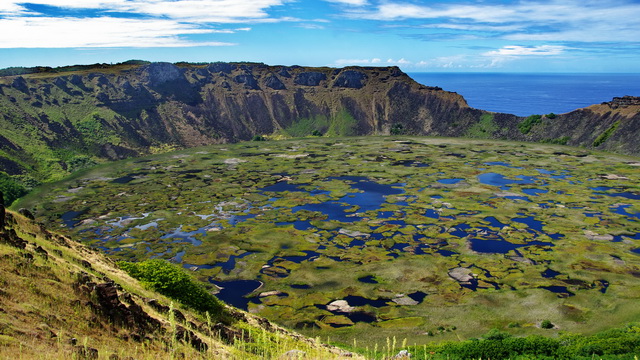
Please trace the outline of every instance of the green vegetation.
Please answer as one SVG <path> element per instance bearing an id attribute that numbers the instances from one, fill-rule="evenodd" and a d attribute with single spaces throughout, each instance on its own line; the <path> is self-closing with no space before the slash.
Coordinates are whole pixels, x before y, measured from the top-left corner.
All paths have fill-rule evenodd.
<path id="1" fill-rule="evenodd" d="M 546 115 L 545 116 L 549 119 L 554 119 L 558 116 L 556 114 L 552 112 L 553 113 L 550 113 Z"/>
<path id="2" fill-rule="evenodd" d="M 561 137 L 553 139 L 544 139 L 539 142 L 543 143 L 552 144 L 562 145 L 566 145 L 571 138 L 572 137 L 566 136 L 562 136 L 564 137 Z"/>
<path id="3" fill-rule="evenodd" d="M 308 138 L 263 143 L 247 142 L 190 149 L 101 165 L 59 183 L 47 185 L 12 206 L 31 209 L 42 222 L 103 250 L 117 259 L 136 262 L 155 257 L 178 262 L 199 281 L 258 280 L 264 285 L 248 297 L 247 310 L 313 337 L 355 339 L 371 347 L 388 337 L 409 338 L 417 344 L 473 338 L 493 328 L 508 329 L 514 336 L 541 335 L 557 336 L 560 332 L 592 333 L 640 319 L 636 270 L 640 263 L 633 238 L 640 228 L 634 217 L 640 212 L 638 201 L 615 196 L 619 192 L 635 194 L 638 190 L 637 158 L 567 147 L 483 140 L 404 137 Z M 353 296 L 364 301 L 354 311 L 369 320 L 363 321 L 327 311 L 326 304 Z M 482 174 L 496 173 L 513 182 L 508 191 L 480 181 Z M 371 187 L 380 190 L 379 205 L 355 202 Z M 474 274 L 473 284 L 461 284 L 452 274 L 453 268 L 463 274 Z M 475 250 L 496 241 L 508 248 L 495 253 Z M 557 327 L 543 330 L 539 325 L 545 318 Z M 562 274 L 549 278 L 542 276 L 548 268 Z M 549 162 L 560 153 L 563 161 Z M 282 191 L 264 191 L 274 185 Z"/>
<path id="4" fill-rule="evenodd" d="M 409 347 L 408 350 L 418 359 L 424 358 L 460 360 L 467 359 L 588 359 L 594 358 L 603 359 L 630 359 L 640 351 L 640 325 L 632 324 L 622 328 L 609 330 L 589 336 L 573 334 L 564 334 L 557 338 L 544 337 L 539 335 L 520 337 L 515 337 L 507 333 L 494 329 L 489 332 L 480 339 L 475 339 L 459 342 L 447 342 L 435 345 Z"/>
<path id="5" fill-rule="evenodd" d="M 492 138 L 494 132 L 498 130 L 498 126 L 494 121 L 494 114 L 490 113 L 486 113 L 481 116 L 480 121 L 476 123 L 472 126 L 468 128 L 466 134 L 465 132 L 465 137 L 478 138 L 482 138 L 487 139 Z"/>
<path id="6" fill-rule="evenodd" d="M 326 135 L 331 137 L 342 136 L 351 136 L 356 134 L 357 121 L 346 109 L 342 109 L 332 118 L 328 129 L 327 130 Z"/>
<path id="7" fill-rule="evenodd" d="M 27 190 L 22 184 L 17 181 L 12 177 L 1 171 L 0 172 L 0 190 L 4 195 L 4 199 L 5 203 L 4 205 L 8 206 L 12 204 L 15 200 L 27 194 Z"/>
<path id="8" fill-rule="evenodd" d="M 608 129 L 601 134 L 594 140 L 593 144 L 594 148 L 599 146 L 603 143 L 608 140 L 611 135 L 616 131 L 621 121 L 617 121 L 611 125 Z"/>
<path id="9" fill-rule="evenodd" d="M 164 260 L 158 259 L 153 259 L 137 263 L 123 262 L 119 262 L 118 265 L 133 277 L 141 281 L 142 284 L 162 294 L 178 301 L 188 307 L 203 313 L 207 312 L 217 319 L 221 317 L 223 310 L 223 305 L 216 297 L 212 295 L 205 289 L 203 285 L 192 278 L 180 268 Z"/>
<path id="10" fill-rule="evenodd" d="M 299 119 L 291 124 L 291 125 L 284 130 L 287 135 L 293 137 L 303 137 L 311 135 L 314 136 L 321 136 L 329 127 L 329 123 L 328 119 L 324 116 L 319 115 L 312 117 Z"/>
<path id="11" fill-rule="evenodd" d="M 528 134 L 530 131 L 532 127 L 541 122 L 542 116 L 540 115 L 531 115 L 517 125 L 519 130 L 523 134 Z"/>
<path id="12" fill-rule="evenodd" d="M 550 329 L 554 328 L 554 324 L 549 320 L 543 320 L 541 323 L 540 327 L 544 329 Z"/>
<path id="13" fill-rule="evenodd" d="M 404 127 L 402 124 L 398 123 L 392 126 L 390 132 L 391 135 L 402 135 L 404 132 Z"/>

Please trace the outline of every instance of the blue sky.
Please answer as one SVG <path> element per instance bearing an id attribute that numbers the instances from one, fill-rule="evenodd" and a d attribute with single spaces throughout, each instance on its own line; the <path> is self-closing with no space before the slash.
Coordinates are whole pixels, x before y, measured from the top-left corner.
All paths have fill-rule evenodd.
<path id="1" fill-rule="evenodd" d="M 425 1 L 403 0 L 35 0 L 28 2 L 17 0 L 0 0 L 0 67 L 41 65 L 50 66 L 119 62 L 131 59 L 174 62 L 253 61 L 276 65 L 342 66 L 353 65 L 397 65 L 407 72 L 617 72 L 640 73 L 640 0 L 558 0 L 536 1 L 492 0 L 443 0 Z"/>

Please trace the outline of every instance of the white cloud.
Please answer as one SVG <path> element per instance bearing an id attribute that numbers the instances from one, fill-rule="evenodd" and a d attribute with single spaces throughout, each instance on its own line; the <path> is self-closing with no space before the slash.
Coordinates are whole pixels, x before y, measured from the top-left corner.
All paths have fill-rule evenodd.
<path id="1" fill-rule="evenodd" d="M 368 5 L 368 0 L 324 0 L 326 1 L 334 3 L 338 3 L 347 5 L 352 6 L 363 6 Z"/>
<path id="2" fill-rule="evenodd" d="M 483 54 L 484 56 L 493 57 L 507 57 L 514 58 L 512 57 L 533 56 L 547 56 L 558 55 L 564 52 L 566 48 L 565 46 L 548 45 L 534 46 L 523 46 L 514 45 L 510 46 L 505 46 L 502 48 L 494 51 L 490 51 Z"/>
<path id="3" fill-rule="evenodd" d="M 140 15 L 145 15 L 186 21 L 227 23 L 244 22 L 254 19 L 265 19 L 270 18 L 266 10 L 272 7 L 281 5 L 287 0 L 253 0 L 249 1 L 227 0 L 29 0 L 28 3 L 78 10 L 85 9 L 97 9 L 107 12 L 121 12 Z M 0 6 L 0 12 L 6 7 L 5 13 L 18 13 L 25 10 L 20 4 L 26 2 L 22 0 L 11 0 Z"/>
<path id="4" fill-rule="evenodd" d="M 0 33 L 11 35 L 0 37 L 0 48 L 34 48 L 39 47 L 52 48 L 75 47 L 170 47 L 235 45 L 231 43 L 216 41 L 189 41 L 184 37 L 195 34 L 231 34 L 241 31 L 251 31 L 250 27 L 221 29 L 218 24 L 293 21 L 293 17 L 272 18 L 266 11 L 272 7 L 281 5 L 288 0 L 255 0 L 249 1 L 227 0 L 28 0 L 30 4 L 43 5 L 76 11 L 74 15 L 55 17 L 29 10 L 24 0 L 0 0 Z M 99 11 L 104 16 L 98 17 L 84 17 L 82 10 Z M 130 15 L 123 18 L 122 13 Z"/>
<path id="5" fill-rule="evenodd" d="M 0 48 L 58 48 L 81 47 L 175 47 L 198 46 L 216 46 L 235 45 L 231 43 L 217 42 L 194 43 L 181 38 L 175 34 L 209 34 L 211 30 L 196 27 L 192 25 L 184 24 L 171 20 L 156 20 L 124 19 L 106 17 L 96 18 L 60 18 L 44 17 L 34 18 L 26 17 L 20 18 L 0 19 L 0 33 L 12 35 L 0 37 Z"/>
<path id="6" fill-rule="evenodd" d="M 497 32 L 507 39 L 520 40 L 571 41 L 589 42 L 598 41 L 637 42 L 640 31 L 640 5 L 637 1 L 589 0 L 576 0 L 518 1 L 508 4 L 502 3 L 479 2 L 469 5 L 457 3 L 442 2 L 425 5 L 389 0 L 378 5 L 365 8 L 347 9 L 344 14 L 350 18 L 376 20 L 390 22 L 406 20 L 416 20 L 412 23 L 402 25 L 415 27 L 417 21 L 424 20 L 423 27 L 448 29 L 473 32 L 482 31 Z"/>

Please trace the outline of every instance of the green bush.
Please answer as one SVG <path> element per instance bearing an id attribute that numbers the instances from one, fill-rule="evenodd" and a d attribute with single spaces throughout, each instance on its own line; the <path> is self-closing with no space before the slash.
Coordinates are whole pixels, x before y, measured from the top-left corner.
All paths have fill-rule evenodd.
<path id="1" fill-rule="evenodd" d="M 222 315 L 224 307 L 222 303 L 205 289 L 203 285 L 199 283 L 179 267 L 164 260 L 157 259 L 153 259 L 137 263 L 125 262 L 119 262 L 118 265 L 133 277 L 139 280 L 144 285 L 162 294 L 178 301 L 186 306 L 202 313 L 207 312 L 218 319 Z"/>
<path id="2" fill-rule="evenodd" d="M 4 172 L 0 172 L 0 192 L 2 192 L 4 196 L 4 205 L 7 206 L 11 205 L 15 200 L 27 194 L 27 189 L 21 184 L 15 180 L 10 176 Z"/>
<path id="3" fill-rule="evenodd" d="M 391 135 L 402 135 L 404 132 L 404 128 L 402 124 L 398 123 L 396 124 L 395 124 L 391 127 L 390 132 Z"/>
<path id="4" fill-rule="evenodd" d="M 254 137 L 253 135 L 252 141 L 266 141 L 266 138 L 260 135 L 255 135 Z"/>
<path id="5" fill-rule="evenodd" d="M 433 354 L 437 354 L 435 358 L 460 359 L 565 359 L 590 359 L 595 356 L 601 359 L 633 359 L 633 355 L 640 353 L 640 326 L 636 324 L 631 324 L 624 328 L 607 330 L 590 336 L 575 334 L 564 334 L 559 339 L 536 335 L 524 337 L 514 337 L 497 329 L 492 329 L 479 340 L 474 339 L 458 342 L 448 342 L 423 347 L 418 346 L 407 349 L 418 358 L 428 357 L 432 358 Z"/>
<path id="6" fill-rule="evenodd" d="M 526 134 L 530 131 L 533 126 L 541 122 L 542 116 L 540 115 L 531 115 L 517 125 L 519 129 L 522 134 Z"/>
<path id="7" fill-rule="evenodd" d="M 545 116 L 549 119 L 554 119 L 558 116 L 554 113 L 552 112 L 548 114 Z"/>
<path id="8" fill-rule="evenodd" d="M 554 328 L 554 324 L 549 320 L 543 320 L 541 323 L 541 328 L 546 329 L 550 329 Z"/>

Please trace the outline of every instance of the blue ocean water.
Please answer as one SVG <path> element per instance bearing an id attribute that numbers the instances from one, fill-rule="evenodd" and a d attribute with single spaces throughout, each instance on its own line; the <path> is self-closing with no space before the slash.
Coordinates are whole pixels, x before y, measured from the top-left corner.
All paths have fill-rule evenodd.
<path id="1" fill-rule="evenodd" d="M 423 85 L 440 87 L 448 91 L 456 92 L 462 95 L 471 107 L 489 111 L 515 114 L 521 116 L 527 116 L 532 114 L 565 113 L 580 108 L 612 100 L 613 97 L 619 97 L 627 95 L 640 96 L 640 74 L 524 74 L 502 73 L 409 73 L 412 78 Z"/>

